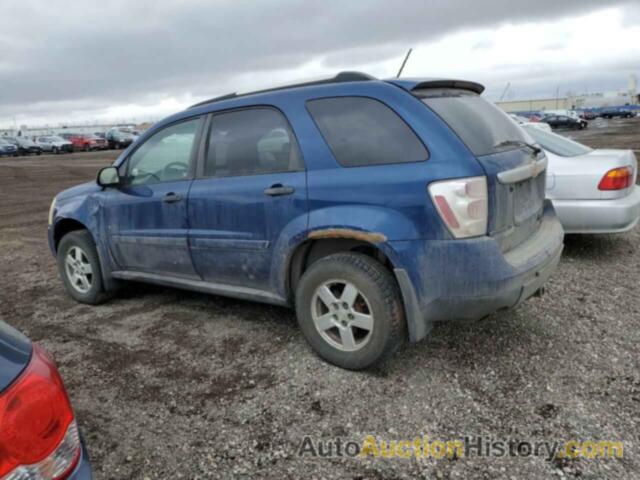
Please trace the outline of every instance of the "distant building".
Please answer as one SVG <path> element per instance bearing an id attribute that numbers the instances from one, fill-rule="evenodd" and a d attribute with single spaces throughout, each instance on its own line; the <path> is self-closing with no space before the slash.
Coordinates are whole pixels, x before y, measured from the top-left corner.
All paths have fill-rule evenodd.
<path id="1" fill-rule="evenodd" d="M 635 106 L 640 105 L 640 95 L 631 96 L 626 92 L 606 92 L 600 93 L 574 96 L 570 97 L 549 98 L 543 99 L 519 100 L 496 102 L 498 106 L 507 112 L 517 112 L 536 111 L 559 110 L 590 109 L 609 107 Z"/>
<path id="2" fill-rule="evenodd" d="M 512 100 L 495 102 L 498 106 L 507 112 L 523 112 L 557 110 L 594 109 L 609 107 L 640 106 L 640 96 L 637 89 L 637 80 L 634 74 L 629 77 L 628 90 L 612 91 L 600 93 L 573 95 L 569 94 L 564 97 L 523 100 Z"/>

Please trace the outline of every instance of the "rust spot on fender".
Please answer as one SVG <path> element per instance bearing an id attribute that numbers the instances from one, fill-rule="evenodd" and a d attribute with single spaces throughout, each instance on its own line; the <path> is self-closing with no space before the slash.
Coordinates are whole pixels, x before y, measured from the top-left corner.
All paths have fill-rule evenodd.
<path id="1" fill-rule="evenodd" d="M 387 237 L 381 233 L 371 232 L 367 232 L 349 229 L 340 229 L 336 228 L 334 229 L 327 229 L 314 231 L 309 234 L 309 238 L 312 239 L 346 238 L 360 240 L 372 243 L 379 243 L 387 241 Z"/>

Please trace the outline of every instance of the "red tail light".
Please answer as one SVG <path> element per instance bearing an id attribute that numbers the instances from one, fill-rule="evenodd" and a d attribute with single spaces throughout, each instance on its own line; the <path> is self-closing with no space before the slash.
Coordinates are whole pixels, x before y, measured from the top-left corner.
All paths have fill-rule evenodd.
<path id="1" fill-rule="evenodd" d="M 622 190 L 631 186 L 633 181 L 633 169 L 627 166 L 613 169 L 607 172 L 598 185 L 598 189 L 603 191 L 618 190 Z"/>
<path id="2" fill-rule="evenodd" d="M 10 387 L 0 395 L 0 476 L 1 480 L 44 479 L 65 479 L 76 464 L 80 453 L 80 443 L 78 431 L 68 397 L 59 374 L 52 361 L 41 347 L 34 345 L 32 358 L 26 369 Z"/>

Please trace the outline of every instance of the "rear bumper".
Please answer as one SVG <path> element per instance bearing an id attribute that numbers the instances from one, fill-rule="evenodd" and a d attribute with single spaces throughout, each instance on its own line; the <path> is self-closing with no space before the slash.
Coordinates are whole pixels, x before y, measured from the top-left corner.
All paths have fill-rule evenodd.
<path id="1" fill-rule="evenodd" d="M 635 185 L 631 194 L 618 199 L 592 200 L 553 200 L 554 207 L 566 233 L 616 233 L 628 231 L 638 223 L 640 216 L 640 187 Z"/>
<path id="2" fill-rule="evenodd" d="M 498 310 L 512 307 L 529 298 L 543 286 L 558 265 L 563 247 L 564 232 L 551 206 L 547 201 L 540 228 L 534 235 L 514 249 L 506 253 L 502 252 L 497 241 L 487 236 L 473 239 L 423 242 L 392 242 L 394 250 L 400 255 L 403 268 L 396 269 L 396 275 L 402 291 L 409 327 L 410 341 L 418 341 L 427 334 L 433 322 L 451 320 L 477 320 Z"/>
<path id="3" fill-rule="evenodd" d="M 72 473 L 69 475 L 68 480 L 92 480 L 93 477 L 90 463 L 88 453 L 85 446 L 83 441 L 81 450 L 80 457 L 78 464 Z"/>

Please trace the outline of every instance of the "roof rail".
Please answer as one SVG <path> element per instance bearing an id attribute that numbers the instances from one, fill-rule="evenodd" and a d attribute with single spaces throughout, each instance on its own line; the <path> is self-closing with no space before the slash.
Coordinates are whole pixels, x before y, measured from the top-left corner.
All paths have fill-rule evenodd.
<path id="1" fill-rule="evenodd" d="M 286 85 L 277 87 L 237 94 L 239 93 L 232 93 L 217 97 L 197 103 L 189 107 L 190 109 L 216 102 L 250 95 L 270 92 L 289 89 L 292 88 L 328 84 L 361 81 L 367 81 L 376 80 L 376 78 L 365 73 L 352 71 L 347 71 L 339 73 L 333 77 L 329 78 L 295 84 Z"/>

